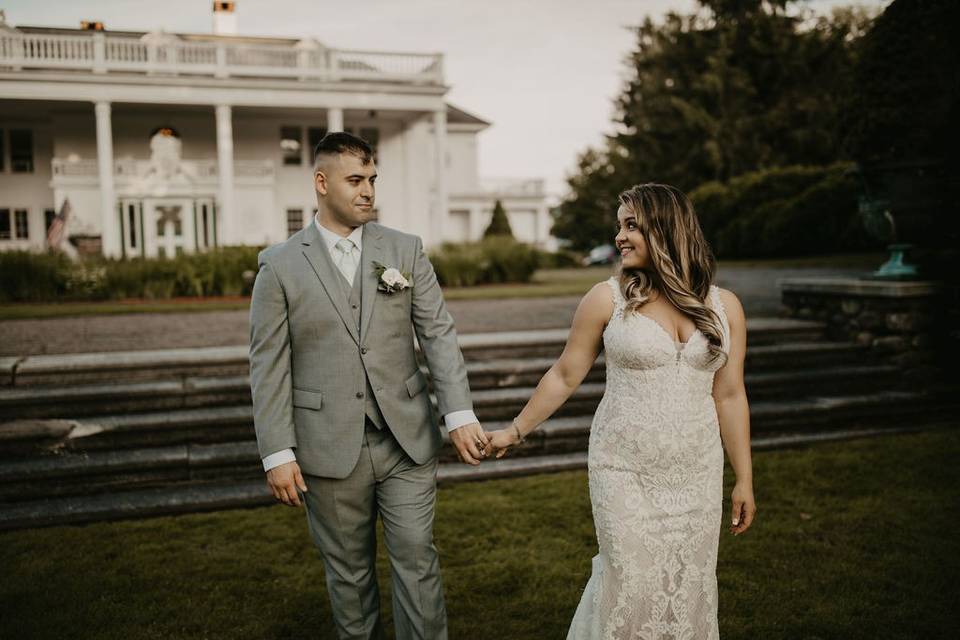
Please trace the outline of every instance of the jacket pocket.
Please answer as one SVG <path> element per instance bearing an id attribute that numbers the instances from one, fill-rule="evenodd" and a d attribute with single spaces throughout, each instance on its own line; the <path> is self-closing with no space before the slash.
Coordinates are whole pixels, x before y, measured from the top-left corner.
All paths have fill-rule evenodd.
<path id="1" fill-rule="evenodd" d="M 293 388 L 293 401 L 292 403 L 294 407 L 318 410 L 322 407 L 322 394 L 319 392 Z"/>
<path id="2" fill-rule="evenodd" d="M 418 369 L 414 374 L 407 379 L 405 383 L 408 393 L 411 398 L 423 391 L 427 385 L 427 380 L 423 373 Z"/>

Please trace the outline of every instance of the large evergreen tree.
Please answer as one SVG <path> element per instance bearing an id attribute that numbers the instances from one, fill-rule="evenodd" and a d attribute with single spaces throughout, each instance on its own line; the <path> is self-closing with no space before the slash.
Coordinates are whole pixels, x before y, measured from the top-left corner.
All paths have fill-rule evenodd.
<path id="1" fill-rule="evenodd" d="M 824 18 L 793 10 L 791 0 L 701 0 L 702 8 L 689 16 L 670 12 L 660 25 L 648 19 L 636 29 L 637 46 L 627 60 L 629 78 L 616 102 L 615 130 L 602 149 L 589 149 L 580 156 L 577 173 L 568 179 L 572 194 L 559 206 L 553 233 L 569 240 L 574 248 L 584 249 L 609 239 L 618 192 L 638 182 L 666 182 L 688 191 L 707 181 L 723 181 L 753 170 L 796 164 L 828 164 L 844 157 L 841 113 L 847 100 L 856 42 L 870 21 L 863 11 L 844 9 Z"/>

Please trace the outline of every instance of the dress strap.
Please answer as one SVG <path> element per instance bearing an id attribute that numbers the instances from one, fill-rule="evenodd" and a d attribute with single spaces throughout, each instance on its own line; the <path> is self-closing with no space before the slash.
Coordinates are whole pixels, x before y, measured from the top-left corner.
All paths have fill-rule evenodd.
<path id="1" fill-rule="evenodd" d="M 718 315 L 721 323 L 723 348 L 726 352 L 730 341 L 730 330 L 726 313 L 720 294 L 720 289 L 715 285 L 710 285 L 710 292 L 709 294 L 710 306 Z"/>
<path id="2" fill-rule="evenodd" d="M 609 286 L 612 292 L 612 298 L 614 305 L 613 317 L 622 316 L 624 310 L 626 305 L 626 301 L 623 296 L 620 287 L 619 281 L 616 276 L 611 276 L 606 282 Z"/>

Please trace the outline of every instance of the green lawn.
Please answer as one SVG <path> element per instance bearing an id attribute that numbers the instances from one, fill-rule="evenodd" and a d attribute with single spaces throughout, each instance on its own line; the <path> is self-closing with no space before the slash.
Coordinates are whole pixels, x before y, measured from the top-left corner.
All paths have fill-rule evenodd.
<path id="1" fill-rule="evenodd" d="M 147 300 L 124 301 L 49 303 L 13 303 L 0 306 L 0 320 L 139 313 L 189 312 L 207 311 L 244 310 L 249 308 L 249 298 Z M 446 300 L 470 300 L 572 296 L 582 296 L 594 284 L 610 276 L 612 266 L 560 269 L 545 269 L 537 272 L 531 283 L 475 286 L 444 289 Z M 873 269 L 885 259 L 881 254 L 854 254 L 845 255 L 766 260 L 724 261 L 719 267 L 754 268 L 790 268 L 821 267 Z"/>
<path id="2" fill-rule="evenodd" d="M 960 430 L 942 430 L 755 454 L 755 477 L 759 514 L 753 529 L 738 538 L 722 531 L 719 566 L 721 636 L 725 639 L 853 639 L 954 638 L 960 569 L 960 464 Z M 0 540 L 0 638 L 331 638 L 332 634 L 321 565 L 310 542 L 302 511 L 279 507 L 4 533 Z M 563 639 L 596 551 L 584 471 L 445 487 L 440 492 L 436 537 L 441 553 L 452 639 Z M 389 583 L 381 579 L 383 600 L 389 622 Z M 389 574 L 381 556 L 381 578 Z"/>

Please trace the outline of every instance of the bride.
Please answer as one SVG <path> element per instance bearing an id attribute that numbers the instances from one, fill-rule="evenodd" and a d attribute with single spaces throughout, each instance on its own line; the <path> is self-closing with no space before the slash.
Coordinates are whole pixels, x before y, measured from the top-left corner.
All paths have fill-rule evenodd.
<path id="1" fill-rule="evenodd" d="M 572 622 L 567 639 L 718 639 L 716 560 L 721 523 L 724 447 L 737 478 L 732 493 L 732 534 L 737 535 L 749 529 L 757 508 L 753 497 L 748 405 L 743 380 L 746 331 L 743 309 L 735 294 L 711 284 L 716 266 L 688 197 L 671 186 L 643 183 L 621 194 L 615 242 L 623 259 L 620 274 L 594 286 L 579 304 L 563 354 L 542 378 L 534 394 L 509 428 L 493 432 L 488 450 L 501 457 L 567 401 L 590 370 L 602 346 L 606 353 L 606 389 L 591 425 L 588 459 L 589 486 L 599 551 L 593 560 L 593 571 Z"/>

